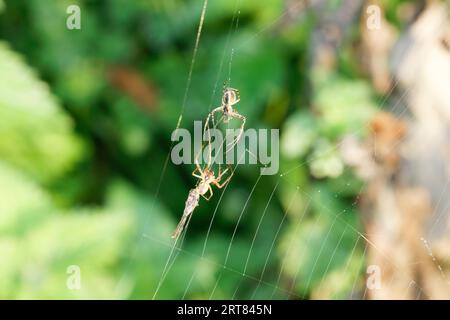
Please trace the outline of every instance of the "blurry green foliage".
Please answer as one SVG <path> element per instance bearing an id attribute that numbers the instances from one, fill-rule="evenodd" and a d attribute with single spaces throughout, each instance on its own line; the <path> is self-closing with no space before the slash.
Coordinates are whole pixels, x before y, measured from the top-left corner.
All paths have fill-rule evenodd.
<path id="1" fill-rule="evenodd" d="M 16 165 L 41 181 L 47 182 L 60 176 L 68 170 L 81 158 L 82 152 L 81 142 L 73 131 L 73 120 L 61 111 L 54 98 L 50 93 L 47 85 L 37 79 L 34 73 L 27 67 L 19 56 L 11 51 L 5 43 L 0 43 L 0 118 L 4 121 L 0 121 L 0 157 Z"/>
<path id="2" fill-rule="evenodd" d="M 329 137 L 335 139 L 347 133 L 351 133 L 360 134 L 366 132 L 365 126 L 373 115 L 377 109 L 372 90 L 367 82 L 360 80 L 349 80 L 341 77 L 331 76 L 319 87 L 313 103 L 315 107 L 320 114 L 320 121 L 323 133 Z"/>
<path id="3" fill-rule="evenodd" d="M 319 134 L 315 117 L 306 112 L 296 112 L 286 121 L 283 133 L 283 138 L 281 142 L 282 153 L 288 158 L 299 158 L 304 156 L 311 146 Z"/>

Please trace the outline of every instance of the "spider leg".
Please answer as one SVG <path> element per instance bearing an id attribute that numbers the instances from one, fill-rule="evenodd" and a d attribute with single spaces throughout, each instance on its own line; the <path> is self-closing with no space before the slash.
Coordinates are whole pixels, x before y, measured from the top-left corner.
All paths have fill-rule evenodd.
<path id="1" fill-rule="evenodd" d="M 198 159 L 201 154 L 202 154 L 203 146 L 203 144 L 199 149 L 194 158 L 194 163 L 197 164 L 198 164 Z M 197 170 L 199 169 L 197 168 L 196 168 Z"/>
<path id="2" fill-rule="evenodd" d="M 213 195 L 213 193 L 212 189 L 210 185 L 208 185 L 208 190 L 210 193 L 208 198 L 206 195 L 202 195 L 202 197 L 206 199 L 208 201 L 210 200 Z"/>
<path id="3" fill-rule="evenodd" d="M 233 175 L 233 173 L 229 175 L 229 176 L 224 182 L 220 183 L 217 181 L 214 183 L 216 187 L 220 189 L 224 187 L 231 179 Z"/>
<path id="4" fill-rule="evenodd" d="M 197 170 L 196 168 L 192 174 L 192 176 L 196 177 L 197 178 L 201 179 L 204 178 L 200 175 L 195 174 L 195 173 Z"/>
<path id="5" fill-rule="evenodd" d="M 223 188 L 230 180 L 232 177 L 234 173 L 232 169 L 231 165 L 228 165 L 228 168 L 226 169 L 221 173 L 219 173 L 219 175 L 214 183 L 219 189 Z M 222 177 L 228 170 L 230 170 L 230 174 L 224 182 L 220 183 L 220 181 Z"/>
<path id="6" fill-rule="evenodd" d="M 227 149 L 226 152 L 227 152 L 233 148 L 239 141 L 243 133 L 245 124 L 246 122 L 246 117 L 237 112 L 238 111 L 232 111 L 234 112 L 230 114 L 231 117 L 239 119 L 241 121 L 241 125 L 239 130 L 239 134 L 237 136 Z"/>
<path id="7" fill-rule="evenodd" d="M 196 167 L 192 173 L 192 175 L 199 178 L 203 178 L 204 173 L 200 166 L 198 162 L 198 160 L 196 157 L 195 161 Z M 200 176 L 199 176 L 195 174 L 198 170 L 200 174 Z"/>
<path id="8" fill-rule="evenodd" d="M 216 181 L 220 181 L 221 177 L 229 170 L 229 164 L 227 168 L 228 169 L 225 169 L 222 173 L 220 166 L 219 168 L 218 175 L 216 179 Z"/>
<path id="9" fill-rule="evenodd" d="M 209 113 L 207 117 L 204 125 L 203 134 L 205 133 L 207 128 L 209 128 L 209 123 L 211 117 L 213 124 L 213 128 L 215 128 L 215 123 L 214 114 L 217 112 L 222 112 L 223 107 L 221 106 L 218 107 L 214 109 Z"/>
<path id="10" fill-rule="evenodd" d="M 221 106 L 212 110 L 208 115 L 205 122 L 203 130 L 203 137 L 204 137 L 207 130 L 208 129 L 210 129 L 209 123 L 211 118 L 213 126 L 212 128 L 215 129 L 216 127 L 216 125 L 214 115 L 217 112 L 222 112 L 222 106 Z M 208 131 L 208 142 L 209 154 L 208 163 L 212 162 L 211 161 L 211 134 L 209 130 Z"/>

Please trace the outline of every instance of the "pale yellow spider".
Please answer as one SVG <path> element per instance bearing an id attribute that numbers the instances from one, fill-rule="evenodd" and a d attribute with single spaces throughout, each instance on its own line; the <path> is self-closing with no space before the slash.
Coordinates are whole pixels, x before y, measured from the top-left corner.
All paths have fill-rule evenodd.
<path id="1" fill-rule="evenodd" d="M 211 168 L 210 170 L 209 164 L 203 171 L 196 159 L 196 167 L 192 173 L 193 176 L 199 179 L 195 188 L 190 190 L 188 197 L 185 204 L 185 208 L 181 219 L 177 227 L 172 235 L 172 238 L 178 238 L 183 230 L 188 217 L 189 217 L 198 205 L 200 197 L 201 196 L 208 200 L 213 196 L 213 192 L 211 184 L 215 185 L 219 189 L 223 188 L 230 180 L 233 174 L 231 170 L 229 171 L 231 172 L 228 178 L 222 183 L 220 183 L 223 176 L 230 168 L 230 167 L 221 172 L 220 166 L 219 171 L 217 178 Z M 208 191 L 210 192 L 209 197 L 205 196 Z M 198 171 L 200 175 L 195 173 Z"/>
<path id="2" fill-rule="evenodd" d="M 239 133 L 230 148 L 232 148 L 239 140 L 243 132 L 246 120 L 246 117 L 240 114 L 233 106 L 240 101 L 239 91 L 237 89 L 224 86 L 224 89 L 221 106 L 214 109 L 209 113 L 206 119 L 204 127 L 204 133 L 209 125 L 210 118 L 212 119 L 213 127 L 214 129 L 216 125 L 214 119 L 214 115 L 217 111 L 223 115 L 223 122 L 228 123 L 230 119 L 235 118 L 240 120 L 241 124 Z"/>

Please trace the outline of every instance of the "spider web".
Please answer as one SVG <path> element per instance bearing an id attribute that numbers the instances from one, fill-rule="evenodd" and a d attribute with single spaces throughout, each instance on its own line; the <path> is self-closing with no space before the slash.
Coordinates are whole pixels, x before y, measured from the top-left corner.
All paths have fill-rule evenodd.
<path id="1" fill-rule="evenodd" d="M 144 233 L 139 241 L 148 240 L 151 244 L 166 247 L 169 252 L 161 271 L 161 275 L 152 291 L 153 299 L 157 299 L 160 290 L 166 283 L 167 276 L 173 269 L 180 255 L 193 261 L 192 268 L 176 275 L 183 287 L 181 298 L 197 297 L 198 285 L 193 286 L 197 278 L 203 277 L 204 268 L 198 267 L 206 265 L 214 270 L 212 286 L 201 290 L 199 297 L 213 299 L 218 298 L 233 299 L 242 297 L 270 299 L 304 299 L 309 297 L 298 292 L 296 285 L 302 268 L 289 266 L 289 256 L 294 251 L 300 251 L 312 241 L 314 227 L 306 237 L 306 242 L 299 247 L 297 236 L 299 230 L 308 218 L 313 227 L 319 223 L 322 216 L 326 214 L 332 217 L 332 222 L 322 235 L 317 254 L 313 257 L 312 270 L 304 280 L 307 289 L 311 284 L 314 271 L 318 268 L 326 246 L 329 246 L 330 234 L 337 228 L 343 228 L 331 253 L 327 258 L 323 275 L 327 275 L 347 234 L 353 235 L 354 240 L 345 262 L 343 274 L 351 274 L 352 284 L 348 297 L 366 298 L 368 289 L 364 284 L 364 276 L 365 256 L 369 247 L 377 251 L 389 261 L 390 257 L 375 246 L 369 239 L 368 235 L 362 232 L 343 217 L 358 206 L 356 202 L 336 213 L 325 204 L 318 203 L 322 210 L 312 218 L 308 213 L 314 201 L 315 194 L 291 182 L 288 177 L 315 159 L 326 156 L 338 147 L 334 147 L 319 155 L 302 162 L 282 172 L 276 178 L 259 175 L 249 187 L 249 191 L 243 203 L 239 214 L 229 235 L 228 246 L 221 256 L 207 250 L 211 239 L 211 233 L 219 210 L 226 195 L 233 186 L 234 177 L 221 191 L 217 190 L 214 196 L 219 198 L 213 210 L 211 204 L 211 218 L 199 251 L 189 250 L 184 246 L 185 238 L 189 231 L 189 224 L 195 212 L 189 217 L 183 232 L 179 239 L 170 242 L 170 233 L 163 239 Z M 230 49 L 230 39 L 233 32 L 238 32 L 240 0 L 236 0 L 233 15 L 211 96 L 208 113 L 212 107 L 226 58 L 228 57 L 228 82 L 231 83 L 233 57 L 254 38 L 260 36 L 271 29 L 281 19 L 287 14 L 288 10 L 284 11 L 272 22 Z M 276 224 L 271 226 L 274 231 L 267 246 L 256 251 L 265 251 L 264 264 L 255 271 L 251 260 L 259 243 L 257 239 L 263 237 L 272 206 L 277 205 L 277 191 L 282 185 L 292 190 L 281 218 Z M 199 20 L 199 24 L 182 105 L 176 128 L 179 128 L 183 117 L 203 28 L 204 19 L 208 9 L 208 0 L 204 0 Z M 248 248 L 243 254 L 235 255 L 239 258 L 243 256 L 242 265 L 236 266 L 234 253 L 242 249 L 240 244 L 236 246 L 236 236 L 239 229 L 245 221 L 246 216 L 260 214 L 252 235 L 248 239 Z M 262 212 L 249 212 L 253 198 L 263 180 L 268 180 L 268 184 L 273 185 L 267 195 Z M 279 265 L 274 267 L 271 258 L 275 255 L 280 255 L 277 250 L 281 243 L 282 233 L 287 227 L 292 229 L 291 236 L 284 239 L 286 243 L 285 250 L 281 254 Z M 236 277 L 232 296 L 223 296 L 220 292 L 224 277 Z M 292 209 L 298 197 L 305 199 L 303 210 L 292 219 Z M 170 152 L 163 166 L 154 201 L 158 199 L 160 188 L 163 182 L 169 160 Z M 408 279 L 410 284 L 405 289 L 405 293 L 413 286 L 417 291 L 417 299 L 424 295 L 422 288 L 412 279 Z M 389 92 L 380 103 L 381 107 L 387 102 L 398 82 L 396 81 Z M 286 269 L 295 269 L 294 273 L 290 275 L 290 282 L 286 283 Z M 357 273 L 350 271 L 352 264 L 360 260 Z M 397 105 L 408 95 L 406 90 L 393 107 L 395 111 Z M 240 166 L 235 165 L 232 173 L 239 174 Z M 247 156 L 256 157 L 250 151 L 246 150 Z M 209 206 L 204 201 L 200 205 Z M 325 276 L 319 283 L 326 281 Z"/>

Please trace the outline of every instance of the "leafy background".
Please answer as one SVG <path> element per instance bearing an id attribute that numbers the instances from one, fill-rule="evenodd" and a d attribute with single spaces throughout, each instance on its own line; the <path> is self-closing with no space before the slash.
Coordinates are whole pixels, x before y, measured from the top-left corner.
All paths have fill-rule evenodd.
<path id="1" fill-rule="evenodd" d="M 182 212 L 187 194 L 196 181 L 190 175 L 193 166 L 169 163 L 158 192 L 159 180 L 170 145 L 170 136 L 180 114 L 200 14 L 203 2 L 174 0 L 101 1 L 49 0 L 34 1 L 0 0 L 0 253 L 0 298 L 96 298 L 147 299 L 152 298 L 171 248 L 170 236 Z M 363 185 L 344 164 L 335 147 L 341 137 L 350 132 L 366 135 L 365 125 L 379 106 L 380 97 L 355 61 L 361 53 L 353 49 L 359 35 L 357 18 L 338 51 L 337 67 L 330 71 L 318 70 L 309 51 L 319 21 L 313 11 L 284 23 L 272 24 L 282 18 L 291 2 L 277 0 L 239 1 L 237 16 L 234 1 L 216 0 L 209 2 L 181 126 L 192 131 L 194 120 L 204 119 L 210 108 L 219 105 L 222 81 L 227 78 L 231 59 L 231 83 L 242 93 L 238 110 L 248 118 L 247 128 L 281 128 L 281 172 L 296 168 L 283 177 L 262 176 L 250 198 L 250 191 L 260 175 L 258 166 L 240 165 L 220 204 L 201 260 L 207 228 L 221 192 L 217 190 L 211 202 L 201 201 L 190 224 L 183 247 L 160 289 L 156 298 L 347 298 L 362 288 L 365 262 L 364 245 L 355 230 L 362 231 L 356 199 Z M 66 29 L 67 7 L 75 3 L 81 7 L 81 30 Z M 397 15 L 403 1 L 382 1 L 388 19 L 401 31 Z M 81 268 L 81 290 L 69 290 L 66 285 L 70 264 Z M 328 1 L 324 9 L 332 13 L 340 1 Z M 232 243 L 231 236 L 243 207 L 244 213 Z M 254 235 L 263 212 L 264 218 L 255 239 Z M 223 268 L 229 245 L 230 255 Z M 268 202 L 271 192 L 275 189 L 274 197 Z"/>

